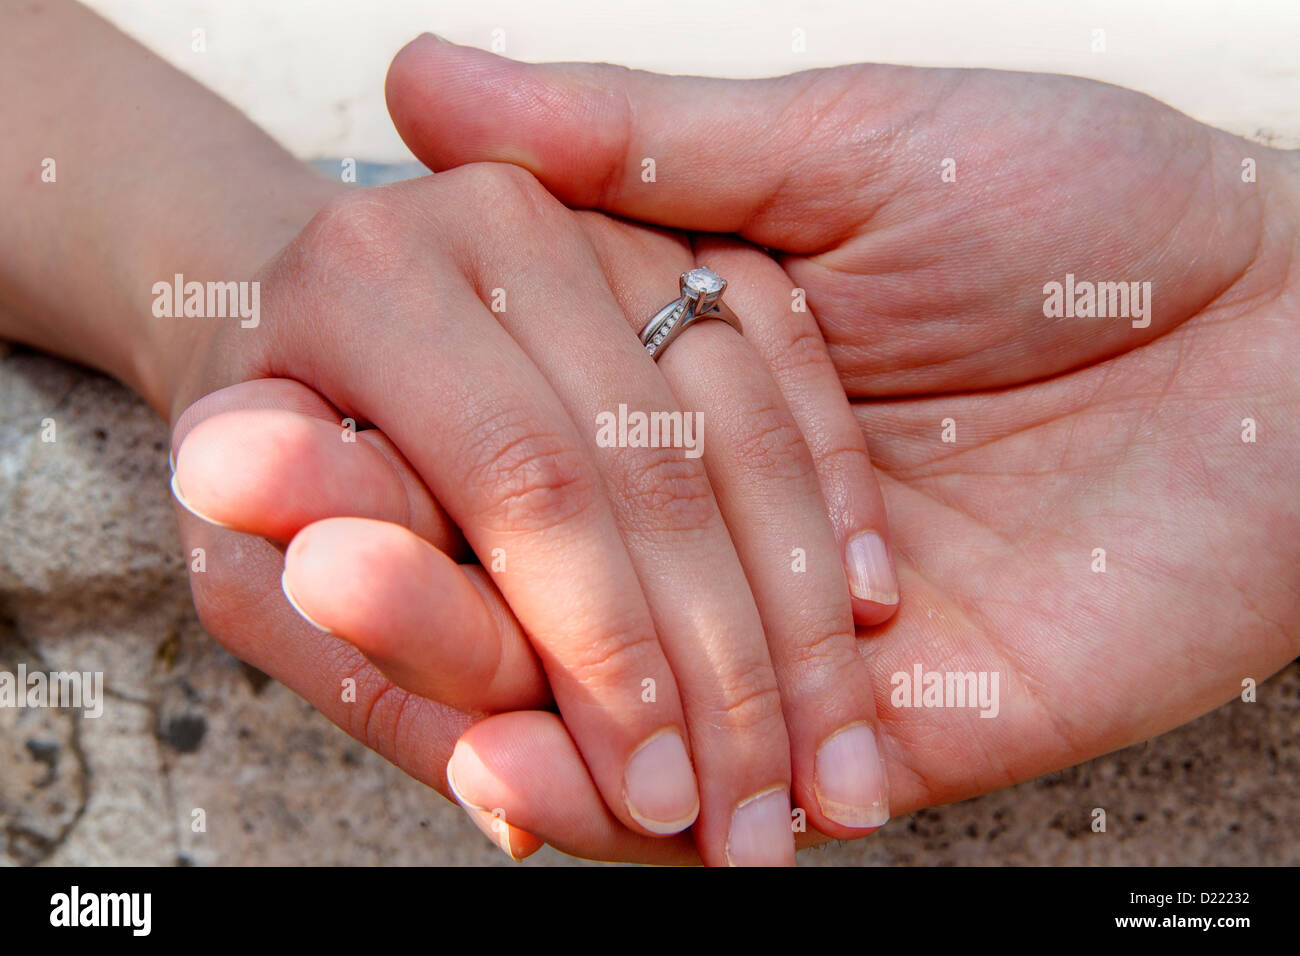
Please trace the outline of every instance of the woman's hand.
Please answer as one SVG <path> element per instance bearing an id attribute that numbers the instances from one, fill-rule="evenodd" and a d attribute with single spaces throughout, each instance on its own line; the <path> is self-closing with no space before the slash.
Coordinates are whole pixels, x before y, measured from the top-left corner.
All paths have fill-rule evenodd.
<path id="1" fill-rule="evenodd" d="M 887 627 L 859 644 L 874 676 L 896 813 L 993 790 L 1161 733 L 1240 693 L 1245 679 L 1262 680 L 1300 652 L 1300 527 L 1293 488 L 1300 463 L 1298 414 L 1300 161 L 1202 126 L 1145 97 L 1087 81 L 1048 76 L 861 66 L 748 82 L 661 77 L 598 65 L 528 66 L 422 37 L 399 56 L 389 80 L 390 107 L 408 143 L 436 170 L 489 159 L 526 166 L 563 201 L 661 225 L 730 234 L 775 250 L 792 286 L 804 289 L 872 447 L 888 502 L 908 602 Z M 452 762 L 469 795 L 545 838 L 571 822 L 522 786 L 534 767 L 517 745 L 551 732 L 505 714 L 473 727 Z M 969 709 L 926 709 L 890 704 L 891 677 L 923 669 L 1001 674 L 1000 713 L 990 720 Z M 1115 318 L 1047 317 L 1050 282 L 1151 282 L 1143 308 Z M 657 183 L 641 181 L 644 157 L 656 159 Z"/>
<path id="2" fill-rule="evenodd" d="M 698 834 L 707 858 L 790 860 L 790 826 L 782 811 L 790 781 L 816 824 L 845 835 L 879 822 L 886 798 L 870 727 L 873 699 L 855 652 L 842 561 L 817 481 L 828 481 L 864 624 L 889 616 L 896 591 L 879 498 L 859 435 L 811 324 L 769 331 L 771 290 L 788 295 L 779 271 L 759 257 L 753 276 L 733 276 L 734 297 L 761 349 L 789 334 L 807 368 L 787 408 L 750 344 L 716 322 L 690 330 L 656 368 L 631 333 L 676 292 L 676 273 L 696 261 L 680 240 L 573 216 L 517 169 L 479 169 L 356 196 L 310 172 L 233 109 L 74 2 L 52 0 L 0 9 L 6 148 L 0 159 L 0 202 L 10 228 L 0 232 L 0 335 L 100 368 L 130 384 L 167 418 L 216 388 L 178 423 L 179 487 L 195 509 L 290 546 L 287 584 L 309 610 L 363 647 L 379 665 L 295 616 L 280 591 L 282 557 L 275 544 L 196 521 L 185 523 L 200 613 L 228 647 L 285 681 L 421 778 L 442 787 L 444 758 L 469 719 L 419 694 L 443 695 L 475 711 L 551 700 L 536 658 L 502 603 L 496 584 L 515 603 L 613 816 L 600 808 L 584 817 L 621 834 L 603 847 L 686 825 L 695 811 L 695 778 L 681 739 L 686 730 L 704 780 Z M 594 440 L 593 410 L 677 411 L 688 398 L 705 417 L 711 439 L 701 461 L 671 449 L 607 449 Z M 793 421 L 829 422 L 830 449 L 847 453 L 810 459 Z M 454 519 L 488 560 L 494 577 L 453 567 L 445 553 L 465 554 Z M 659 858 L 681 858 L 689 843 L 643 837 Z M 504 313 L 486 311 L 498 288 L 510 296 Z M 455 632 L 425 627 L 430 605 Z M 443 652 L 457 667 L 440 673 L 427 665 Z M 377 521 L 312 522 L 329 515 L 361 515 Z M 566 730 L 557 766 L 577 754 Z M 342 419 L 382 425 L 355 433 Z M 231 314 L 230 289 L 249 314 Z M 583 794 L 596 792 L 580 760 Z"/>
<path id="3" fill-rule="evenodd" d="M 702 320 L 678 337 L 656 366 L 634 334 L 676 292 L 677 276 L 697 263 L 688 246 L 674 236 L 567 210 L 517 167 L 489 164 L 350 195 L 334 202 L 260 272 L 262 318 L 256 331 L 222 323 L 197 342 L 174 404 L 177 498 L 203 522 L 184 520 L 186 547 L 219 547 L 217 526 L 287 544 L 283 589 L 306 617 L 359 649 L 400 692 L 394 694 L 341 649 L 322 655 L 319 635 L 290 650 L 264 628 L 279 588 L 274 550 L 257 542 L 257 571 L 209 556 L 193 587 L 203 621 L 232 651 L 288 683 L 383 753 L 427 780 L 427 756 L 408 750 L 409 721 L 432 700 L 482 712 L 544 706 L 551 692 L 612 821 L 647 838 L 694 828 L 699 855 L 708 863 L 792 863 L 791 785 L 809 824 L 834 837 L 858 836 L 888 819 L 888 793 L 874 734 L 874 695 L 855 647 L 853 605 L 821 486 L 832 488 L 841 535 L 883 534 L 884 515 L 861 438 L 811 319 L 789 318 L 790 287 L 771 259 L 749 250 L 713 246 L 707 260 L 733 278 L 726 298 L 741 315 L 747 339 L 720 322 Z M 699 459 L 683 448 L 603 447 L 598 422 L 619 410 L 691 414 L 703 422 Z M 878 546 L 864 580 L 859 615 L 878 622 L 897 599 L 891 569 Z M 341 700 L 337 662 L 370 691 L 366 702 Z M 457 569 L 456 527 L 488 571 Z M 764 352 L 794 359 L 778 366 L 791 405 L 764 366 Z M 811 455 L 799 427 L 815 428 Z"/>

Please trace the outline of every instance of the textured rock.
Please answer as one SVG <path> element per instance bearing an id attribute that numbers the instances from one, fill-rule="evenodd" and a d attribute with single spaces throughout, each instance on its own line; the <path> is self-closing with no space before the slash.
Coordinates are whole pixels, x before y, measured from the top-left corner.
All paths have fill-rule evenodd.
<path id="1" fill-rule="evenodd" d="M 167 489 L 167 430 L 145 406 L 111 380 L 20 349 L 0 357 L 0 671 L 30 668 L 104 671 L 107 699 L 103 717 L 90 720 L 64 710 L 0 709 L 0 862 L 83 864 L 510 864 L 455 808 L 349 738 L 284 687 L 234 660 L 203 632 L 193 611 Z M 1293 739 L 1300 722 L 1300 667 L 1294 665 L 1260 688 L 1257 704 L 1233 703 L 1159 739 L 1002 792 L 894 821 L 873 840 L 806 851 L 804 865 L 989 863 L 1158 864 L 1300 863 L 1300 801 L 1294 791 L 1300 756 Z M 1091 810 L 1099 805 L 1108 812 L 1107 833 L 1090 831 Z M 546 849 L 525 866 L 574 862 Z M 55 419 L 56 442 L 41 442 L 42 420 Z"/>

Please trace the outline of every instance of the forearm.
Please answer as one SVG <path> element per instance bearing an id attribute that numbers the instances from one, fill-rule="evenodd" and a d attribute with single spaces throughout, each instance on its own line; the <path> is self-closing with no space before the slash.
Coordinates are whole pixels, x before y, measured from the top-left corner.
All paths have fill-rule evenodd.
<path id="1" fill-rule="evenodd" d="M 65 0 L 0 7 L 0 127 L 6 131 L 6 148 L 0 156 L 0 337 L 21 342 L 97 367 L 125 381 L 164 413 L 178 368 L 203 322 L 154 316 L 152 286 L 181 272 L 190 281 L 241 281 L 294 235 L 337 189 L 283 150 L 230 105 L 157 58 L 88 10 Z"/>

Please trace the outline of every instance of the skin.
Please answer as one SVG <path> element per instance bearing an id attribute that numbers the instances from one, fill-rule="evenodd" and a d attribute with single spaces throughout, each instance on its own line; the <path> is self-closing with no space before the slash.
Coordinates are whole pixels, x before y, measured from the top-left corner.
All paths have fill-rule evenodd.
<path id="1" fill-rule="evenodd" d="M 1300 467 L 1298 369 L 1300 159 L 1202 126 L 1139 94 L 1064 77 L 860 66 L 747 82 L 661 77 L 598 65 L 527 66 L 422 37 L 398 58 L 389 81 L 390 109 L 408 144 L 435 169 L 491 159 L 521 163 L 566 203 L 678 228 L 726 233 L 774 250 L 792 285 L 803 287 L 871 447 L 892 520 L 905 600 L 897 617 L 858 642 L 876 688 L 895 813 L 974 796 L 1152 737 L 1237 696 L 1246 680 L 1261 681 L 1300 653 L 1300 536 L 1293 489 Z M 452 764 L 464 795 L 544 839 L 584 856 L 634 856 L 580 790 L 582 770 L 554 717 L 523 713 L 489 718 L 463 736 Z M 995 720 L 967 711 L 892 706 L 890 677 L 920 661 L 928 669 L 999 671 L 1002 709 Z M 1081 279 L 1152 281 L 1154 306 L 1147 329 L 1124 319 L 1047 319 L 1043 286 L 1069 272 Z M 648 188 L 638 178 L 642 157 L 657 156 L 660 181 Z M 534 755 L 551 748 L 548 781 L 536 784 Z M 957 159 L 957 182 L 940 180 L 942 158 Z M 1106 573 L 1094 572 L 1094 547 L 1107 550 Z M 956 422 L 956 443 L 940 439 L 945 418 Z M 1259 428 L 1255 442 L 1242 441 L 1245 417 Z M 1254 160 L 1255 182 L 1243 181 L 1243 159 Z"/>
<path id="2" fill-rule="evenodd" d="M 822 833 L 851 838 L 878 826 L 888 800 L 875 743 L 848 762 L 855 803 L 843 801 L 845 767 L 829 775 L 820 748 L 846 728 L 871 728 L 876 700 L 855 646 L 854 623 L 887 619 L 894 603 L 851 598 L 844 571 L 845 535 L 884 528 L 884 510 L 864 443 L 810 316 L 793 328 L 783 321 L 791 289 L 778 268 L 752 250 L 718 250 L 754 263 L 738 297 L 751 337 L 705 322 L 654 364 L 632 333 L 675 292 L 673 276 L 697 263 L 686 238 L 568 210 L 516 165 L 480 164 L 379 190 L 345 190 L 323 184 L 227 107 L 73 4 L 5 9 L 8 128 L 19 131 L 6 179 L 23 242 L 9 239 L 2 335 L 111 370 L 174 420 L 174 483 L 186 551 L 205 548 L 207 569 L 192 580 L 202 622 L 233 652 L 287 682 L 342 725 L 422 779 L 441 785 L 448 744 L 478 713 L 555 705 L 612 820 L 669 853 L 715 864 L 792 864 L 791 790 Z M 673 449 L 600 449 L 591 422 L 622 402 L 636 409 L 697 410 L 714 425 L 702 460 Z M 174 275 L 260 284 L 260 324 L 152 315 L 156 281 Z M 792 333 L 823 354 L 813 377 L 766 370 L 765 354 L 786 352 Z M 20 95 L 55 48 L 69 51 L 59 83 Z M 43 150 L 62 162 L 62 176 L 46 185 L 30 172 Z M 457 565 L 472 554 L 506 556 L 501 572 Z M 638 756 L 667 742 L 679 758 L 644 767 Z M 792 573 L 791 541 L 806 551 L 809 568 Z M 501 314 L 486 307 L 500 285 L 511 303 Z M 450 630 L 430 639 L 426 621 L 436 613 Z M 160 131 L 179 135 L 179 150 L 159 150 Z M 251 196 L 231 195 L 247 179 L 259 183 Z M 810 448 L 799 426 L 818 428 Z"/>
<path id="3" fill-rule="evenodd" d="M 334 204 L 259 275 L 274 335 L 254 362 L 334 398 L 323 418 L 203 409 L 181 416 L 175 443 L 177 488 L 192 512 L 240 531 L 276 538 L 257 513 L 268 491 L 291 487 L 252 470 L 231 482 L 228 463 L 239 455 L 255 461 L 248 444 L 287 448 L 297 460 L 353 455 L 336 424 L 344 417 L 370 422 L 407 455 L 406 462 L 371 454 L 376 483 L 398 468 L 403 500 L 425 515 L 443 507 L 480 556 L 506 555 L 506 566 L 479 592 L 438 549 L 454 550 L 442 536 L 382 523 L 386 502 L 369 502 L 365 520 L 300 527 L 276 518 L 287 551 L 284 587 L 307 617 L 361 649 L 406 691 L 429 693 L 424 614 L 409 611 L 422 598 L 434 612 L 449 600 L 426 592 L 429 576 L 443 573 L 460 606 L 506 601 L 521 621 L 498 656 L 473 669 L 498 707 L 545 703 L 538 689 L 548 686 L 610 808 L 624 825 L 655 835 L 662 821 L 685 820 L 710 862 L 734 860 L 733 815 L 753 794 L 790 787 L 789 726 L 810 767 L 818 744 L 843 726 L 873 719 L 874 700 L 853 643 L 852 611 L 839 562 L 822 562 L 798 579 L 768 539 L 785 527 L 817 555 L 837 552 L 813 462 L 760 359 L 733 355 L 746 342 L 717 322 L 665 356 L 663 377 L 631 335 L 602 337 L 596 322 L 627 323 L 617 305 L 601 305 L 603 285 L 584 285 L 597 259 L 573 216 L 521 173 L 499 166 L 474 166 Z M 670 451 L 585 449 L 578 429 L 602 408 L 672 408 L 674 376 L 700 362 L 727 370 L 676 399 L 721 423 L 706 465 Z M 654 817 L 635 798 L 631 756 L 667 729 L 689 740 L 700 778 L 697 824 L 694 780 L 685 807 L 671 804 Z M 198 393 L 226 377 L 247 376 L 243 329 L 230 323 L 201 352 L 216 371 L 201 375 Z M 654 256 L 664 239 L 606 246 L 601 254 L 626 277 Z M 521 700 L 506 696 L 517 683 L 521 630 L 535 646 L 541 666 Z M 513 291 L 514 305 L 500 322 L 478 304 L 473 289 L 498 283 Z M 503 210 L 505 243 L 464 231 L 480 208 Z M 753 848 L 764 862 L 793 861 L 788 805 L 774 819 L 784 850 Z M 590 361 L 609 376 L 576 376 L 564 342 L 588 342 Z M 542 243 L 574 267 L 555 276 L 534 264 Z M 373 486 L 363 465 L 359 477 L 337 482 L 336 493 L 356 510 L 356 488 Z M 200 604 L 226 583 L 207 572 L 194 582 Z M 491 614 L 479 609 L 480 632 L 491 641 Z M 223 634 L 234 621 L 224 616 L 204 623 Z M 650 707 L 640 691 L 648 678 L 657 689 Z M 556 308 L 563 290 L 574 290 L 573 307 Z M 484 257 L 493 264 L 491 277 L 472 273 Z M 384 374 L 357 379 L 358 361 Z M 464 262 L 439 249 L 465 247 Z M 756 606 L 745 573 L 764 597 Z M 359 359 L 351 343 L 373 342 Z M 393 400 L 393 380 L 411 383 Z M 599 488 L 615 489 L 606 507 Z"/>
<path id="4" fill-rule="evenodd" d="M 1261 680 L 1296 654 L 1295 519 L 1286 480 L 1295 470 L 1294 334 L 1282 319 L 1295 313 L 1296 160 L 1200 127 L 1143 98 L 1081 81 L 861 67 L 748 84 L 652 77 L 598 68 L 527 68 L 423 40 L 390 79 L 390 105 L 407 140 L 435 169 L 491 159 L 525 165 L 561 200 L 673 227 L 727 233 L 777 250 L 790 286 L 803 287 L 872 447 L 902 554 L 903 613 L 858 647 L 874 676 L 895 813 L 996 788 L 1153 735 L 1231 698 L 1245 675 Z M 697 853 L 689 838 L 651 839 L 612 814 L 567 726 L 549 711 L 506 712 L 471 725 L 473 715 L 403 689 L 352 645 L 310 627 L 277 594 L 283 555 L 272 543 L 186 519 L 186 546 L 205 541 L 225 577 L 195 599 L 228 647 L 286 682 L 411 773 L 442 789 L 445 763 L 471 816 L 518 856 L 545 840 L 580 856 L 689 862 Z M 105 244 L 94 244 L 77 279 L 43 302 L 49 284 L 6 285 L 5 335 L 111 368 L 164 408 L 222 380 L 172 381 L 194 365 L 162 358 L 173 343 L 108 324 L 135 309 Z M 1042 285 L 1069 270 L 1106 279 L 1151 278 L 1160 304 L 1150 330 L 1042 319 Z M 968 712 L 890 708 L 888 677 L 920 660 L 929 668 L 996 669 L 1003 673 L 1002 714 L 986 722 Z M 290 176 L 229 219 L 226 247 L 247 246 L 250 273 L 284 246 L 322 201 L 318 186 Z M 341 410 L 296 382 L 258 380 L 207 399 L 189 423 L 252 408 L 338 425 Z M 454 551 L 455 537 L 443 513 L 397 491 L 373 501 L 375 517 Z M 149 235 L 150 277 L 233 262 L 162 229 Z M 759 253 L 698 238 L 694 250 L 740 287 L 759 283 Z M 301 519 L 354 514 L 357 492 L 320 475 L 311 514 L 263 516 L 283 532 Z M 220 221 L 229 201 L 212 189 L 229 168 L 156 182 L 183 204 L 211 194 L 210 215 Z M 628 189 L 648 154 L 677 164 L 654 192 Z M 361 431 L 401 490 L 410 486 L 385 432 Z M 272 479 L 318 446 L 309 440 L 262 463 Z M 261 183 L 279 154 L 253 135 L 246 141 Z M 4 258 L 39 271 L 50 250 L 37 242 Z M 463 626 L 470 602 L 458 600 L 424 630 Z M 1238 423 L 1249 414 L 1277 438 L 1241 444 Z M 484 598 L 502 653 L 512 653 L 510 623 Z M 394 566 L 422 569 L 403 535 L 386 551 Z M 527 690 L 528 675 L 487 688 L 499 703 Z M 1239 194 L 1241 156 L 1257 157 L 1260 181 Z M 956 153 L 960 179 L 938 188 L 938 159 Z M 1107 576 L 1086 570 L 1094 547 L 1108 547 Z M 338 701 L 339 678 L 358 678 L 357 703 Z M 958 422 L 957 447 L 936 438 L 943 417 Z M 734 135 L 700 147 L 721 116 Z M 177 106 L 172 123 L 194 116 L 197 101 Z M 1096 116 L 1128 136 L 1098 136 Z M 999 177 L 967 175 L 967 157 Z M 509 826 L 494 829 L 488 807 L 502 809 Z M 189 173 L 211 161 L 196 147 Z M 212 127 L 195 121 L 193 142 Z"/>

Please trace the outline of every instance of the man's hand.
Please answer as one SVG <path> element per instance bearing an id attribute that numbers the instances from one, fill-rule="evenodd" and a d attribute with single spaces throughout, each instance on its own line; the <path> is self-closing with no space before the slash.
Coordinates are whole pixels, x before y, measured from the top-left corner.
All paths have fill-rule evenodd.
<path id="1" fill-rule="evenodd" d="M 1300 268 L 1300 161 L 1205 127 L 1143 96 L 1092 82 L 1051 76 L 860 66 L 747 82 L 656 76 L 596 65 L 527 66 L 423 36 L 400 54 L 389 77 L 389 105 L 406 142 L 435 170 L 488 159 L 525 165 L 562 201 L 660 225 L 737 236 L 771 250 L 818 320 L 873 451 L 898 544 L 905 601 L 897 618 L 859 642 L 874 679 L 896 811 L 951 801 L 1021 781 L 1164 732 L 1239 694 L 1245 679 L 1261 681 L 1300 652 L 1300 522 L 1294 496 L 1300 464 Z M 471 729 L 456 752 L 477 770 L 467 791 L 545 838 L 552 833 L 545 801 L 530 803 L 520 759 L 499 716 Z M 999 673 L 1000 712 L 988 720 L 973 709 L 929 709 L 891 698 L 891 678 L 922 670 Z M 1126 283 L 1127 312 L 1116 295 L 1107 318 L 1089 314 L 1084 283 Z M 655 182 L 641 179 L 644 158 L 655 159 Z"/>

